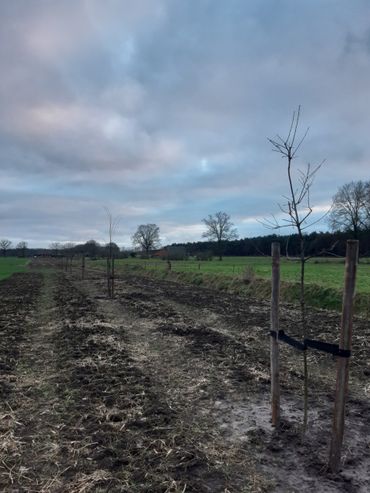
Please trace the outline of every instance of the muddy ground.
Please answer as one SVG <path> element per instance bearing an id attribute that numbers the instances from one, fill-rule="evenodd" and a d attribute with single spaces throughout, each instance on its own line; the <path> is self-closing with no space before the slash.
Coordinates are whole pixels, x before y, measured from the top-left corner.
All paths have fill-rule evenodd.
<path id="1" fill-rule="evenodd" d="M 327 354 L 309 351 L 310 390 L 309 425 L 306 435 L 302 436 L 302 354 L 287 346 L 281 348 L 282 424 L 278 431 L 270 426 L 269 393 L 269 303 L 243 298 L 192 286 L 151 279 L 128 273 L 117 281 L 114 301 L 107 298 L 105 280 L 98 273 L 90 273 L 83 282 L 79 272 L 67 273 L 48 268 L 39 261 L 27 273 L 14 275 L 0 284 L 0 492 L 126 492 L 130 493 L 199 492 L 366 492 L 370 490 L 370 402 L 369 323 L 362 319 L 355 320 L 353 353 L 343 452 L 343 467 L 339 475 L 328 474 L 326 467 L 330 437 L 335 379 L 335 361 Z M 339 331 L 339 314 L 327 311 L 309 311 L 310 337 L 336 342 Z M 290 335 L 296 335 L 299 316 L 296 306 L 282 306 L 281 325 Z"/>

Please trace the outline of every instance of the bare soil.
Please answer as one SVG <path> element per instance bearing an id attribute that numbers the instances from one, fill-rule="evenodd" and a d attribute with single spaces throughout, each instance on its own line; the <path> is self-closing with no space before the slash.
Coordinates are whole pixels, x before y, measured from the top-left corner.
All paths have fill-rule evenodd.
<path id="1" fill-rule="evenodd" d="M 355 319 L 353 352 L 343 452 L 343 467 L 338 475 L 329 474 L 326 467 L 330 438 L 335 378 L 335 362 L 329 355 L 309 351 L 310 391 L 309 428 L 302 436 L 302 354 L 289 347 L 281 347 L 282 425 L 277 431 L 271 427 L 269 401 L 269 303 L 230 295 L 211 290 L 173 282 L 156 280 L 128 273 L 117 281 L 114 301 L 107 298 L 105 280 L 98 273 L 90 273 L 83 282 L 78 274 L 43 268 L 41 260 L 26 273 L 16 274 L 0 283 L 0 492 L 124 492 L 131 493 L 200 492 L 366 492 L 370 490 L 370 401 L 369 324 L 363 319 Z M 310 337 L 332 342 L 338 340 L 340 317 L 336 312 L 311 310 L 309 315 Z M 280 324 L 290 335 L 298 335 L 299 313 L 294 305 L 283 305 Z"/>

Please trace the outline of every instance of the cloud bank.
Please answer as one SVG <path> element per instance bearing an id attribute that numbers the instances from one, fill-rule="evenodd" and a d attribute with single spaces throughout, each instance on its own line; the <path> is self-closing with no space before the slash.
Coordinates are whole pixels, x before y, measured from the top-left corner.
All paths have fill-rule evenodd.
<path id="1" fill-rule="evenodd" d="M 302 131 L 311 126 L 297 165 L 327 159 L 313 186 L 312 201 L 320 211 L 326 207 L 339 186 L 351 180 L 369 179 L 370 77 L 370 6 L 368 1 L 314 0 L 310 2 L 241 0 L 218 2 L 207 0 L 108 0 L 18 1 L 0 3 L 0 172 L 0 237 L 26 241 L 35 246 L 45 246 L 54 241 L 108 240 L 104 205 L 121 218 L 116 242 L 127 247 L 138 224 L 155 222 L 160 226 L 164 242 L 200 240 L 202 218 L 218 210 L 228 211 L 242 236 L 269 233 L 255 220 L 278 211 L 277 204 L 287 189 L 284 162 L 273 152 L 266 138 L 287 132 L 293 109 L 302 104 Z"/>

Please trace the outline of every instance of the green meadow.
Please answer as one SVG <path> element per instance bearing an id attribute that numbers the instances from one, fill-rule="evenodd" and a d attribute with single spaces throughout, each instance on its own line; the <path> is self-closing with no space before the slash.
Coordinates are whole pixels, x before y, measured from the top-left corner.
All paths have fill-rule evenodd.
<path id="1" fill-rule="evenodd" d="M 0 280 L 8 277 L 16 272 L 22 272 L 24 271 L 29 260 L 25 258 L 9 257 L 0 257 Z"/>
<path id="2" fill-rule="evenodd" d="M 269 279 L 271 275 L 271 259 L 267 257 L 226 257 L 221 261 L 215 259 L 211 261 L 199 261 L 194 260 L 178 261 L 171 261 L 172 272 L 197 273 L 223 275 L 229 277 L 240 277 L 248 269 L 256 278 Z M 344 259 L 314 258 L 306 262 L 305 283 L 342 291 L 344 275 Z M 167 261 L 152 259 L 130 259 L 115 260 L 118 269 L 128 267 L 152 270 L 165 270 L 167 266 Z M 281 258 L 281 280 L 291 283 L 299 283 L 300 273 L 300 265 L 298 261 Z M 362 259 L 358 266 L 357 279 L 357 293 L 370 293 L 370 259 Z"/>

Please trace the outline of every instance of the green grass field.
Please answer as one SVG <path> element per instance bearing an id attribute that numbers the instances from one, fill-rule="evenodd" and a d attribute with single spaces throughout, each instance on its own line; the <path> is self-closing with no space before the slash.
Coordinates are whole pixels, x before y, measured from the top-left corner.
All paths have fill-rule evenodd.
<path id="1" fill-rule="evenodd" d="M 222 274 L 226 276 L 241 276 L 248 266 L 254 271 L 257 278 L 269 279 L 271 275 L 271 259 L 268 257 L 226 257 L 221 261 L 216 260 L 199 262 L 194 260 L 180 261 L 171 261 L 173 272 L 194 272 L 213 274 Z M 309 260 L 306 264 L 306 271 L 305 280 L 307 284 L 315 284 L 323 287 L 341 290 L 343 288 L 344 270 L 344 259 L 337 259 L 318 258 Z M 162 260 L 148 259 L 124 259 L 116 260 L 116 265 L 118 269 L 128 266 L 141 266 L 141 268 L 162 270 L 166 269 L 166 262 Z M 363 259 L 358 267 L 357 280 L 357 293 L 370 293 L 370 264 L 369 259 Z M 300 262 L 288 260 L 282 257 L 281 262 L 281 277 L 282 281 L 293 282 L 299 282 L 300 270 Z"/>
<path id="2" fill-rule="evenodd" d="M 0 280 L 8 277 L 15 272 L 21 272 L 25 270 L 26 266 L 30 259 L 23 258 L 11 257 L 0 257 Z"/>

